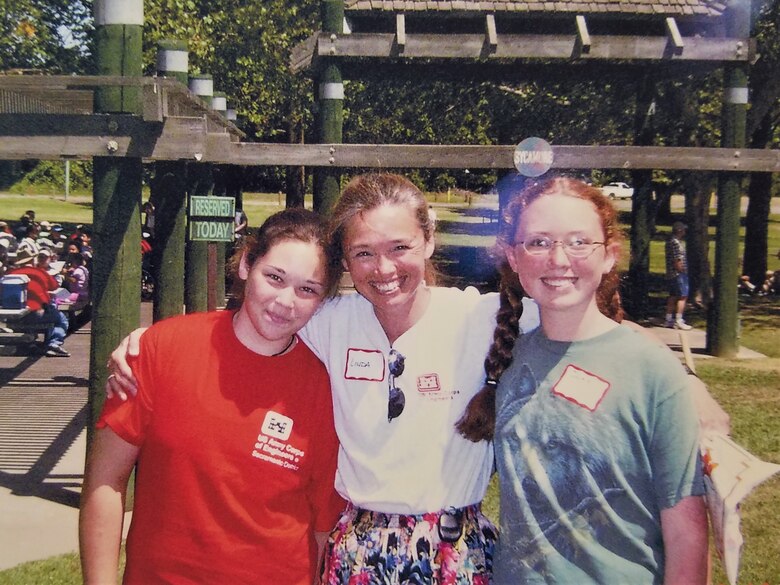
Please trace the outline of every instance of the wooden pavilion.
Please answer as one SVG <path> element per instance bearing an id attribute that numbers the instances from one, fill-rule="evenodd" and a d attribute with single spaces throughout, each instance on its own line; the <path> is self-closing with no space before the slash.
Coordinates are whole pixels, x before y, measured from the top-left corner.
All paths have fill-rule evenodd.
<path id="1" fill-rule="evenodd" d="M 137 323 L 138 297 L 124 292 L 140 275 L 137 256 L 138 227 L 133 227 L 140 207 L 142 162 L 187 162 L 188 174 L 209 163 L 284 166 L 298 165 L 315 167 L 315 206 L 326 212 L 339 195 L 341 168 L 481 168 L 512 169 L 514 145 L 485 146 L 344 144 L 342 135 L 343 81 L 370 75 L 413 78 L 437 76 L 466 82 L 485 78 L 519 80 L 561 75 L 593 79 L 622 70 L 638 76 L 650 71 L 669 77 L 706 69 L 725 69 L 722 148 L 669 148 L 639 145 L 554 145 L 554 168 L 686 169 L 719 171 L 721 177 L 718 196 L 720 226 L 716 244 L 716 309 L 708 326 L 708 343 L 713 354 L 732 355 L 736 350 L 736 284 L 740 173 L 752 171 L 780 172 L 780 152 L 745 149 L 744 125 L 747 102 L 747 73 L 756 51 L 749 32 L 749 0 L 649 0 L 491 1 L 453 0 L 321 0 L 322 28 L 292 50 L 291 69 L 314 76 L 317 101 L 318 144 L 265 144 L 241 142 L 241 131 L 175 80 L 141 77 L 142 0 L 95 0 L 102 10 L 96 33 L 99 77 L 0 76 L 0 159 L 52 159 L 95 158 L 95 220 L 105 248 L 105 264 L 95 271 L 99 291 L 105 290 L 94 314 L 91 396 L 98 397 L 106 375 L 103 363 L 117 339 Z M 631 241 L 640 272 L 649 237 L 642 227 L 649 211 L 647 197 L 637 196 L 633 203 L 635 230 Z"/>

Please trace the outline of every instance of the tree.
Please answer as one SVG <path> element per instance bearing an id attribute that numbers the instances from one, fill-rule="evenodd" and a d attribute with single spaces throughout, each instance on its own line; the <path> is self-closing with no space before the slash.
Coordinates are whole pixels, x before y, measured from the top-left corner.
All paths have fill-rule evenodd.
<path id="1" fill-rule="evenodd" d="M 762 4 L 755 29 L 758 46 L 759 59 L 751 69 L 749 80 L 751 100 L 747 123 L 747 141 L 751 148 L 767 148 L 778 143 L 780 127 L 780 0 L 771 0 Z M 767 267 L 768 235 L 768 221 L 770 212 L 772 191 L 772 173 L 752 173 L 749 180 L 748 197 L 748 206 L 745 223 L 745 244 L 743 256 L 743 273 L 749 276 L 753 283 L 762 284 Z"/>
<path id="2" fill-rule="evenodd" d="M 148 73 L 153 73 L 158 41 L 164 39 L 187 40 L 189 48 L 191 72 L 213 74 L 215 89 L 226 92 L 231 106 L 236 108 L 240 127 L 248 134 L 248 139 L 269 142 L 299 142 L 310 120 L 312 98 L 311 82 L 305 78 L 293 76 L 289 71 L 289 54 L 293 46 L 311 34 L 317 25 L 319 3 L 311 0 L 292 3 L 282 0 L 245 1 L 239 0 L 224 0 L 218 3 L 205 0 L 152 0 L 145 3 L 144 60 Z M 248 169 L 246 179 L 249 184 L 261 182 L 266 189 L 282 190 L 285 180 L 279 169 L 265 168 Z"/>
<path id="3" fill-rule="evenodd" d="M 92 26 L 91 13 L 91 3 L 86 0 L 0 0 L 0 70 L 17 69 L 29 69 L 44 70 L 49 73 L 88 73 L 91 69 Z"/>

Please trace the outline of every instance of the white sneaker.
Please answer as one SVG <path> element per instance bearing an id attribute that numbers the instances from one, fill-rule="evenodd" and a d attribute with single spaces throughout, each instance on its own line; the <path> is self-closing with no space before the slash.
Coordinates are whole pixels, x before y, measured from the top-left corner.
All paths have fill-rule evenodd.
<path id="1" fill-rule="evenodd" d="M 667 328 L 675 328 L 675 322 L 672 320 L 666 320 L 664 324 L 664 327 Z"/>
<path id="2" fill-rule="evenodd" d="M 688 325 L 684 320 L 680 319 L 679 319 L 674 322 L 673 328 L 680 330 L 691 330 L 692 326 Z"/>

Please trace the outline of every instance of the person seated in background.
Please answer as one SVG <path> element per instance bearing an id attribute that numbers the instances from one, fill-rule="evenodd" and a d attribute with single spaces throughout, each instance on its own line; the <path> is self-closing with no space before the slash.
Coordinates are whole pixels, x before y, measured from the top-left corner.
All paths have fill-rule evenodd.
<path id="1" fill-rule="evenodd" d="M 52 262 L 56 260 L 56 259 L 50 249 L 46 248 L 42 248 L 36 256 L 35 266 L 53 276 L 57 282 L 59 286 L 62 286 L 63 278 L 60 272 L 57 268 L 52 266 Z"/>
<path id="2" fill-rule="evenodd" d="M 82 226 L 80 240 L 81 238 L 81 252 L 87 261 L 88 262 L 92 259 L 93 252 L 91 245 L 91 236 L 92 232 L 90 226 Z"/>
<path id="3" fill-rule="evenodd" d="M 63 285 L 70 293 L 66 300 L 73 305 L 72 310 L 80 310 L 89 304 L 90 296 L 90 275 L 86 265 L 86 261 L 83 255 L 76 252 L 67 255 L 65 266 L 63 268 L 64 281 Z"/>
<path id="4" fill-rule="evenodd" d="M 3 242 L 7 251 L 10 252 L 15 252 L 18 247 L 18 241 L 12 232 L 7 222 L 3 221 L 0 221 L 0 242 Z"/>
<path id="5" fill-rule="evenodd" d="M 153 240 L 155 235 L 155 207 L 151 201 L 147 201 L 143 204 L 141 212 L 144 214 L 144 219 L 142 225 L 142 231 L 147 233 L 149 238 Z"/>
<path id="6" fill-rule="evenodd" d="M 25 231 L 25 235 L 19 243 L 17 251 L 27 250 L 34 256 L 40 252 L 40 247 L 37 241 L 40 231 L 40 227 L 32 221 L 27 227 Z"/>
<path id="7" fill-rule="evenodd" d="M 82 253 L 82 248 L 80 240 L 70 240 L 65 247 L 63 254 L 63 259 L 66 260 L 70 255 L 75 253 L 80 254 Z"/>
<path id="8" fill-rule="evenodd" d="M 775 294 L 780 293 L 780 270 L 772 271 L 770 270 L 765 273 L 765 279 L 758 294 L 761 295 Z"/>
<path id="9" fill-rule="evenodd" d="M 63 346 L 68 328 L 68 321 L 66 315 L 57 309 L 51 299 L 49 292 L 60 288 L 54 277 L 44 270 L 36 266 L 36 256 L 25 250 L 19 250 L 13 269 L 8 272 L 9 275 L 26 275 L 29 279 L 27 293 L 27 306 L 31 311 L 16 322 L 20 325 L 48 325 L 44 340 L 44 352 L 47 357 L 69 357 L 70 355 Z"/>
<path id="10" fill-rule="evenodd" d="M 8 244 L 6 240 L 0 238 L 0 277 L 4 276 L 8 268 Z"/>
<path id="11" fill-rule="evenodd" d="M 52 250 L 58 257 L 62 256 L 65 248 L 66 240 L 67 239 L 63 231 L 63 228 L 61 224 L 56 223 L 51 226 L 48 238 L 52 243 Z"/>
<path id="12" fill-rule="evenodd" d="M 19 222 L 13 229 L 13 234 L 17 240 L 17 241 L 21 241 L 26 235 L 28 226 L 34 222 L 35 213 L 29 209 L 25 214 L 20 217 Z"/>

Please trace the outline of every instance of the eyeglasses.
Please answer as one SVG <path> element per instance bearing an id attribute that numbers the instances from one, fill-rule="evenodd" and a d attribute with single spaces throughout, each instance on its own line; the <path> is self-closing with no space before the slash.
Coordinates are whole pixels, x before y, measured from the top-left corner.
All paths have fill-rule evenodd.
<path id="1" fill-rule="evenodd" d="M 594 242 L 581 238 L 573 238 L 566 241 L 560 240 L 553 240 L 545 236 L 533 236 L 524 241 L 519 242 L 528 254 L 537 256 L 544 255 L 551 253 L 556 244 L 560 244 L 567 256 L 574 258 L 586 258 L 590 256 L 598 246 L 605 245 L 605 242 Z"/>
<path id="2" fill-rule="evenodd" d="M 389 374 L 388 417 L 388 422 L 401 415 L 405 406 L 405 396 L 402 390 L 396 386 L 395 379 L 403 374 L 405 363 L 405 357 L 395 349 L 391 349 L 388 361 Z"/>

